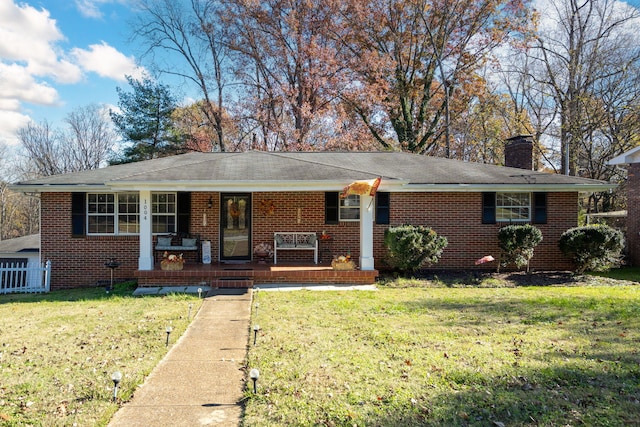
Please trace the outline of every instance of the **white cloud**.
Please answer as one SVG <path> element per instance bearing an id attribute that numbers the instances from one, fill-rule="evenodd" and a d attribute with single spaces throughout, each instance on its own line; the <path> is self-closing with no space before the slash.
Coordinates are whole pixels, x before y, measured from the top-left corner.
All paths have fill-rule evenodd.
<path id="1" fill-rule="evenodd" d="M 123 54 L 105 42 L 91 45 L 85 49 L 77 47 L 69 50 L 63 50 L 63 43 L 68 42 L 57 22 L 46 9 L 34 7 L 19 0 L 0 0 L 0 142 L 11 146 L 17 142 L 15 132 L 30 120 L 25 104 L 58 107 L 64 104 L 58 91 L 58 85 L 71 85 L 84 82 L 89 74 L 93 74 L 118 81 L 125 81 L 125 75 L 131 75 L 138 79 L 145 70 L 137 66 L 134 58 Z M 130 4 L 125 0 L 76 0 L 76 6 L 86 17 L 101 18 L 100 7 L 111 3 Z"/>
<path id="2" fill-rule="evenodd" d="M 3 110 L 0 105 L 0 144 L 4 144 L 9 146 L 18 145 L 17 133 L 18 129 L 25 126 L 31 119 L 26 115 L 16 111 L 9 111 Z"/>
<path id="3" fill-rule="evenodd" d="M 56 44 L 65 39 L 58 27 L 56 20 L 52 19 L 47 9 L 38 10 L 26 4 L 15 5 L 12 0 L 0 0 L 0 60 L 20 65 L 26 73 L 43 78 L 49 78 L 61 83 L 76 83 L 82 78 L 82 72 L 77 66 L 64 59 L 56 48 Z"/>
<path id="4" fill-rule="evenodd" d="M 58 94 L 56 90 L 45 82 L 37 82 L 32 75 L 25 71 L 25 68 L 17 64 L 6 64 L 0 63 L 0 101 L 5 105 L 16 105 L 16 102 L 27 102 L 42 105 L 56 105 L 58 102 Z"/>
<path id="5" fill-rule="evenodd" d="M 119 4 L 124 5 L 129 7 L 133 7 L 138 0 L 75 0 L 75 4 L 77 9 L 84 17 L 96 19 L 102 19 L 104 15 L 101 9 L 101 6 L 109 4 Z"/>
<path id="6" fill-rule="evenodd" d="M 97 44 L 90 45 L 88 50 L 76 48 L 71 51 L 71 55 L 84 70 L 94 72 L 102 77 L 111 78 L 120 81 L 126 81 L 125 75 L 130 75 L 136 78 L 142 75 L 145 70 L 137 66 L 133 56 L 128 57 L 113 47 L 104 42 Z"/>
<path id="7" fill-rule="evenodd" d="M 99 4 L 104 2 L 98 1 L 98 2 L 91 0 L 76 0 L 75 3 L 78 10 L 83 16 L 91 18 L 102 18 L 103 15 L 99 8 Z"/>

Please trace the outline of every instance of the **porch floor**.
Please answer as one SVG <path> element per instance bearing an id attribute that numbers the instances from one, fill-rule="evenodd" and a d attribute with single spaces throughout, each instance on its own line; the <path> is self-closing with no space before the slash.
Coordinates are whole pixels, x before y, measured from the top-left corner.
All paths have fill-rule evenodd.
<path id="1" fill-rule="evenodd" d="M 220 263 L 204 264 L 186 263 L 181 271 L 162 271 L 159 263 L 155 264 L 154 270 L 139 270 L 135 272 L 139 287 L 160 286 L 208 286 L 212 288 L 241 288 L 264 284 L 346 284 L 351 285 L 374 284 L 378 274 L 377 270 L 366 271 L 354 270 L 334 270 L 329 264 L 298 263 L 288 262 L 275 265 L 267 263 L 249 262 L 245 263 Z"/>

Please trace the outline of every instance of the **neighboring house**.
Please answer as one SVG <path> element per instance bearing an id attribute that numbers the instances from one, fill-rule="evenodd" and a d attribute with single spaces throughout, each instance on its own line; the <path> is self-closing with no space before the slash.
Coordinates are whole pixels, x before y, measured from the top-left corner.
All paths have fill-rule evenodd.
<path id="1" fill-rule="evenodd" d="M 608 163 L 609 165 L 622 166 L 627 167 L 627 204 L 626 227 L 627 260 L 630 265 L 636 266 L 640 266 L 640 147 L 636 147 L 612 159 Z"/>
<path id="2" fill-rule="evenodd" d="M 154 251 L 158 238 L 173 233 L 182 233 L 210 243 L 211 265 L 254 261 L 252 248 L 261 243 L 274 244 L 274 232 L 308 232 L 329 234 L 332 238 L 324 249 L 334 255 L 351 254 L 361 273 L 370 272 L 365 280 L 374 281 L 378 269 L 385 268 L 384 231 L 391 225 L 412 224 L 429 226 L 449 241 L 437 268 L 472 269 L 476 259 L 498 253 L 497 231 L 506 224 L 532 223 L 541 229 L 544 238 L 531 262 L 532 269 L 568 269 L 570 265 L 557 248 L 557 240 L 564 231 L 577 225 L 579 193 L 609 190 L 613 185 L 600 181 L 531 171 L 531 139 L 524 137 L 512 138 L 506 148 L 507 168 L 397 152 L 288 152 L 194 153 L 43 178 L 13 184 L 12 190 L 41 194 L 41 250 L 43 257 L 53 261 L 52 287 L 80 286 L 95 283 L 108 275 L 103 263 L 114 256 L 120 264 L 116 271 L 119 277 L 137 277 L 143 286 L 155 283 L 172 284 L 189 276 L 192 283 L 206 283 L 202 271 L 158 272 L 158 254 Z M 378 177 L 383 178 L 374 198 L 368 194 L 340 197 L 343 188 L 357 180 L 370 180 Z M 313 255 L 308 251 L 277 251 L 278 264 L 294 261 L 313 263 Z M 317 276 L 290 278 L 282 276 L 259 279 L 252 276 L 254 281 L 321 281 Z M 200 252 L 185 252 L 189 267 L 201 261 Z M 352 281 L 348 276 L 327 277 L 326 281 Z M 496 268 L 487 263 L 483 268 Z"/>
<path id="3" fill-rule="evenodd" d="M 16 292 L 37 290 L 42 291 L 42 281 L 40 275 L 40 234 L 27 236 L 0 241 L 0 293 Z"/>

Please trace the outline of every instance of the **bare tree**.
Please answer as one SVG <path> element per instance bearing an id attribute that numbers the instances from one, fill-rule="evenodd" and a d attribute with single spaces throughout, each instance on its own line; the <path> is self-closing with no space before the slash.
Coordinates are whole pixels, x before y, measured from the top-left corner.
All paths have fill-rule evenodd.
<path id="1" fill-rule="evenodd" d="M 21 143 L 24 155 L 29 160 L 23 164 L 22 175 L 34 174 L 38 176 L 47 176 L 70 172 L 97 168 L 105 164 L 109 152 L 116 142 L 116 136 L 106 112 L 97 105 L 89 105 L 70 112 L 65 119 L 68 129 L 64 131 L 56 129 L 46 120 L 40 123 L 30 122 L 18 131 L 18 137 Z"/>
<path id="2" fill-rule="evenodd" d="M 134 25 L 134 38 L 142 41 L 146 47 L 146 55 L 151 57 L 158 72 L 181 77 L 196 87 L 202 99 L 197 104 L 206 120 L 202 125 L 212 127 L 216 136 L 215 145 L 222 151 L 226 150 L 224 130 L 225 124 L 225 92 L 227 84 L 226 79 L 229 75 L 226 71 L 227 52 L 223 27 L 219 20 L 221 15 L 220 2 L 212 0 L 190 0 L 185 7 L 186 2 L 170 0 L 143 0 L 139 3 L 144 13 L 139 14 L 140 18 Z"/>
<path id="3" fill-rule="evenodd" d="M 46 120 L 40 123 L 30 122 L 25 126 L 19 129 L 17 133 L 19 139 L 26 156 L 30 161 L 30 165 L 39 176 L 49 176 L 63 173 L 71 171 L 69 157 L 69 153 L 61 142 L 62 138 L 60 131 L 53 128 L 51 123 Z"/>
<path id="4" fill-rule="evenodd" d="M 548 0 L 541 15 L 541 24 L 536 41 L 528 52 L 528 60 L 533 66 L 528 71 L 533 73 L 529 76 L 553 100 L 553 104 L 546 106 L 554 109 L 559 121 L 558 137 L 561 168 L 564 173 L 572 175 L 583 174 L 584 165 L 582 161 L 588 156 L 583 147 L 593 142 L 592 135 L 596 128 L 602 128 L 592 113 L 594 105 L 602 105 L 606 100 L 606 89 L 612 81 L 619 83 L 634 76 L 624 72 L 640 62 L 640 52 L 637 25 L 640 14 L 636 9 L 614 0 Z"/>
<path id="5" fill-rule="evenodd" d="M 81 170 L 96 169 L 105 165 L 114 145 L 118 138 L 109 118 L 109 114 L 107 110 L 96 104 L 74 110 L 68 114 L 64 121 L 68 126 L 68 130 L 63 137 L 69 153 L 70 166 L 72 170 Z"/>
<path id="6" fill-rule="evenodd" d="M 26 235 L 37 233 L 39 228 L 39 198 L 14 192 L 9 189 L 9 182 L 18 179 L 18 169 L 16 159 L 9 158 L 9 151 L 6 146 L 0 144 L 0 169 L 2 172 L 0 179 L 0 240 L 3 240 Z"/>

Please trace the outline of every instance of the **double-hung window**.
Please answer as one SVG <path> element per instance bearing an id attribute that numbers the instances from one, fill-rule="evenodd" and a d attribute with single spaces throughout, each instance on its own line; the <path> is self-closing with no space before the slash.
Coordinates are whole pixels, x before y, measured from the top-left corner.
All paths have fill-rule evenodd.
<path id="1" fill-rule="evenodd" d="M 531 218 L 531 193 L 496 193 L 496 221 L 501 222 L 528 222 Z"/>
<path id="2" fill-rule="evenodd" d="M 344 198 L 340 198 L 339 215 L 339 221 L 359 221 L 360 217 L 360 195 L 349 195 Z"/>
<path id="3" fill-rule="evenodd" d="M 136 193 L 120 193 L 118 196 L 118 234 L 138 234 L 140 229 L 139 200 L 139 195 Z"/>
<path id="4" fill-rule="evenodd" d="M 135 234 L 139 233 L 139 197 L 137 193 L 89 193 L 87 196 L 87 230 L 88 234 Z"/>
<path id="5" fill-rule="evenodd" d="M 88 193 L 87 198 L 88 234 L 115 234 L 115 216 L 116 209 L 115 194 L 111 193 Z"/>
<path id="6" fill-rule="evenodd" d="M 161 234 L 166 233 L 176 233 L 177 202 L 176 193 L 152 193 L 152 232 Z"/>

